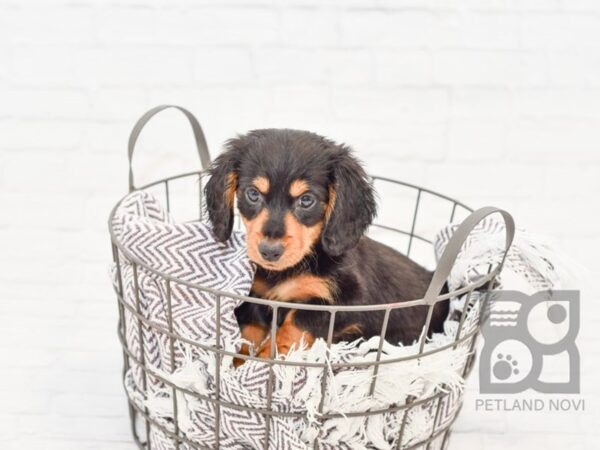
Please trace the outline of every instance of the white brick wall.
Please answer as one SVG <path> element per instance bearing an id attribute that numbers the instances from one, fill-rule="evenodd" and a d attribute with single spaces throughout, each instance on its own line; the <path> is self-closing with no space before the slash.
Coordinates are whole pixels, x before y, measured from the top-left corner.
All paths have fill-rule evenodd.
<path id="1" fill-rule="evenodd" d="M 312 129 L 353 145 L 372 172 L 428 186 L 478 206 L 492 204 L 510 209 L 519 225 L 547 234 L 596 274 L 600 243 L 600 2 L 589 0 L 222 0 L 0 0 L 0 321 L 0 447 L 4 449 L 132 449 L 120 376 L 121 359 L 116 337 L 116 305 L 105 273 L 110 254 L 105 222 L 110 208 L 126 188 L 126 139 L 135 118 L 159 102 L 181 104 L 195 112 L 203 124 L 214 156 L 226 138 L 252 128 L 279 126 Z M 584 316 L 580 342 L 587 413 L 539 416 L 476 412 L 468 400 L 454 437 L 454 448 L 494 450 L 511 445 L 517 448 L 598 448 L 598 388 L 592 377 L 600 368 L 598 295 L 589 290 L 583 294 Z M 135 165 L 141 181 L 195 167 L 191 136 L 180 116 L 167 113 L 143 134 Z M 471 400 L 476 395 L 474 378 L 469 389 Z"/>

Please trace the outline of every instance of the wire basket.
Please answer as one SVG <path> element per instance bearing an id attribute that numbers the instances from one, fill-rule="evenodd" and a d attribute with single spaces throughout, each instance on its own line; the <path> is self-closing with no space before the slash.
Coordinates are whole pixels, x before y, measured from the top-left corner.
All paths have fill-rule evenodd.
<path id="1" fill-rule="evenodd" d="M 479 294 L 476 301 L 485 302 L 494 285 L 504 260 L 467 286 L 449 293 L 440 294 L 464 242 L 475 226 L 491 213 L 500 213 L 504 219 L 506 232 L 506 254 L 514 236 L 514 224 L 511 216 L 504 211 L 489 207 L 475 211 L 457 200 L 421 187 L 388 178 L 372 176 L 383 210 L 388 202 L 411 201 L 412 214 L 407 222 L 398 224 L 392 217 L 372 225 L 370 234 L 387 240 L 399 250 L 412 257 L 418 253 L 432 255 L 432 244 L 435 231 L 460 217 L 467 216 L 454 232 L 437 264 L 430 286 L 422 299 L 399 303 L 351 306 L 294 304 L 294 308 L 319 311 L 329 316 L 328 348 L 332 345 L 337 312 L 376 312 L 384 317 L 375 361 L 342 363 L 332 366 L 325 363 L 310 363 L 276 358 L 264 359 L 228 351 L 219 344 L 219 339 L 212 345 L 193 341 L 174 332 L 169 285 L 176 283 L 213 296 L 218 309 L 222 301 L 229 298 L 268 306 L 272 311 L 271 344 L 276 342 L 278 308 L 289 308 L 289 303 L 232 294 L 179 280 L 139 260 L 118 241 L 113 225 L 114 215 L 124 198 L 117 203 L 110 214 L 109 225 L 116 276 L 116 289 L 119 312 L 118 335 L 122 346 L 124 363 L 123 379 L 132 368 L 140 371 L 143 381 L 142 396 L 151 381 L 161 383 L 172 391 L 172 412 L 167 420 L 156 418 L 127 388 L 132 435 L 139 448 L 199 449 L 228 448 L 223 442 L 219 410 L 239 411 L 263 415 L 265 419 L 261 448 L 281 448 L 271 434 L 272 422 L 280 416 L 296 416 L 300 420 L 309 420 L 303 413 L 281 412 L 272 408 L 274 369 L 278 366 L 306 366 L 322 369 L 321 386 L 323 400 L 330 370 L 343 370 L 352 367 L 373 370 L 369 393 L 374 392 L 381 367 L 388 364 L 399 364 L 462 346 L 468 347 L 468 355 L 459 374 L 466 378 L 473 366 L 475 344 L 480 330 L 482 314 L 478 317 L 476 325 L 467 331 L 463 330 L 465 313 L 460 317 L 455 338 L 450 344 L 433 349 L 425 348 L 426 333 L 422 333 L 417 352 L 408 356 L 386 358 L 382 350 L 391 311 L 397 309 L 426 306 L 429 310 L 423 330 L 429 329 L 433 308 L 437 302 L 465 295 L 468 304 L 474 291 Z M 425 398 L 407 398 L 405 403 L 387 407 L 343 414 L 324 411 L 322 399 L 319 406 L 320 420 L 344 417 L 368 417 L 379 414 L 396 413 L 399 419 L 397 436 L 390 439 L 390 448 L 405 449 L 443 449 L 448 447 L 451 428 L 461 408 L 463 395 L 441 390 Z M 148 330 L 165 336 L 172 349 L 179 341 L 211 353 L 216 360 L 216 392 L 202 394 L 177 385 L 146 364 L 144 347 Z M 202 187 L 207 173 L 203 169 L 158 180 L 140 187 L 135 186 L 132 167 L 132 157 L 136 142 L 145 124 L 157 113 L 167 108 L 175 108 L 184 113 L 192 126 L 202 166 L 205 170 L 210 162 L 206 141 L 199 123 L 189 111 L 179 107 L 167 105 L 151 109 L 136 123 L 129 140 L 129 192 L 162 190 L 166 209 L 170 211 L 175 199 L 172 184 L 182 180 L 193 180 L 197 186 L 191 202 L 197 214 L 196 220 L 204 220 Z M 266 407 L 253 409 L 221 398 L 221 362 L 225 356 L 260 361 L 269 367 Z M 210 405 L 216 413 L 213 446 L 189 438 L 181 429 L 177 401 L 183 393 Z M 168 324 L 166 328 L 143 315 L 140 302 L 138 270 L 145 270 L 164 282 L 169 296 Z M 403 434 L 410 411 L 416 408 L 427 409 L 433 413 L 425 436 L 417 441 L 408 442 Z M 132 265 L 135 284 L 135 303 L 126 301 L 123 285 L 122 271 L 124 263 Z M 126 327 L 134 323 L 140 348 L 135 351 L 128 342 Z M 445 214 L 434 212 L 427 207 L 433 202 L 445 206 Z M 323 448 L 317 435 L 306 447 Z M 217 334 L 221 325 L 220 314 L 216 314 Z M 171 370 L 175 370 L 174 352 L 171 351 Z"/>

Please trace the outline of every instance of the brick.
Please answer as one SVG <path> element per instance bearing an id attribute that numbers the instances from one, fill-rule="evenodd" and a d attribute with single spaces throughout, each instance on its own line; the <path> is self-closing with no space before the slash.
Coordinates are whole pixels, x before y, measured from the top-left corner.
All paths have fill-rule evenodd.
<path id="1" fill-rule="evenodd" d="M 385 46 L 418 48 L 425 47 L 431 44 L 432 36 L 430 32 L 434 24 L 434 15 L 430 12 L 409 10 L 400 12 L 392 11 L 356 10 L 348 10 L 343 12 L 340 21 L 341 41 L 344 45 L 363 46 Z"/>
<path id="2" fill-rule="evenodd" d="M 38 118 L 30 120 L 8 120 L 0 121 L 0 133 L 3 137 L 0 141 L 0 149 L 17 150 L 27 150 L 31 149 L 40 150 L 71 150 L 75 148 L 80 144 L 82 135 L 81 129 L 78 123 L 74 122 L 59 120 L 47 119 L 42 120 Z"/>
<path id="3" fill-rule="evenodd" d="M 563 242 L 564 252 L 572 258 L 575 258 L 576 262 L 582 266 L 580 270 L 576 267 L 576 276 L 581 278 L 576 280 L 576 287 L 587 293 L 586 297 L 590 295 L 594 288 L 591 282 L 599 277 L 596 252 L 589 249 L 598 249 L 600 245 L 600 238 L 588 235 L 581 237 L 564 237 Z M 597 340 L 596 328 L 590 330 L 591 338 Z M 598 348 L 595 344 L 594 348 Z"/>
<path id="4" fill-rule="evenodd" d="M 43 120 L 54 119 L 77 119 L 82 120 L 88 118 L 91 107 L 89 97 L 83 90 L 77 89 L 10 89 L 3 97 L 5 100 L 3 112 L 12 117 Z"/>
<path id="5" fill-rule="evenodd" d="M 460 14 L 460 21 L 458 22 L 460 39 L 459 46 L 466 48 L 497 49 L 518 49 L 520 46 L 520 30 L 519 15 L 511 13 L 501 13 L 497 12 L 491 13 L 472 13 Z M 443 47 L 448 46 L 448 42 L 441 40 L 438 44 Z M 444 18 L 446 23 L 449 20 Z"/>
<path id="6" fill-rule="evenodd" d="M 149 103 L 144 102 L 137 108 L 133 107 L 126 115 L 124 111 L 122 115 L 128 118 L 116 121 L 109 121 L 95 120 L 87 122 L 81 125 L 83 132 L 82 142 L 81 146 L 90 152 L 96 155 L 106 155 L 108 161 L 121 161 L 117 164 L 126 164 L 127 146 L 129 135 L 135 123 L 135 118 L 141 115 L 146 110 Z M 153 123 L 150 127 L 159 125 Z"/>
<path id="7" fill-rule="evenodd" d="M 376 155 L 370 154 L 366 158 L 362 157 L 365 163 L 369 174 L 396 179 L 410 183 L 421 183 L 424 178 L 426 163 L 418 161 L 409 161 L 398 158 L 390 158 L 385 155 Z M 385 198 L 380 200 L 387 203 Z"/>
<path id="8" fill-rule="evenodd" d="M 497 120 L 491 120 L 485 121 L 473 119 L 454 119 L 450 121 L 448 136 L 448 158 L 454 161 L 461 160 L 476 161 L 499 160 L 502 158 L 505 152 L 505 139 L 507 124 Z"/>
<path id="9" fill-rule="evenodd" d="M 74 230 L 83 227 L 83 208 L 84 202 L 81 196 L 70 194 L 56 194 L 49 196 L 43 196 L 31 194 L 7 194 L 1 196 L 4 205 L 9 208 L 12 213 L 11 225 L 23 229 L 41 229 Z"/>
<path id="10" fill-rule="evenodd" d="M 336 86 L 353 85 L 365 85 L 373 80 L 373 65 L 372 58 L 369 52 L 357 50 L 333 50 L 327 49 L 319 53 L 320 59 L 319 63 L 326 68 L 327 79 L 334 80 Z"/>
<path id="11" fill-rule="evenodd" d="M 47 350 L 47 348 L 43 342 L 35 346 L 22 345 L 29 340 L 27 334 L 31 329 L 29 323 L 36 324 L 36 321 L 30 322 L 28 317 L 24 316 L 20 318 L 12 318 L 10 324 L 5 327 L 5 332 L 11 336 L 11 345 L 4 345 L 0 347 L 4 358 L 3 368 L 31 368 L 39 370 L 43 370 L 54 365 L 57 359 L 56 354 Z M 42 408 L 42 404 L 37 402 L 34 398 L 30 397 L 27 399 L 32 400 L 33 406 L 29 402 L 23 401 L 19 407 L 16 401 L 7 407 L 9 412 L 26 412 L 30 413 L 37 412 Z M 50 332 L 51 330 L 42 328 L 39 332 Z M 52 322 L 47 318 L 43 318 L 44 323 Z M 45 397 L 43 394 L 39 397 Z M 42 402 L 46 404 L 47 401 Z"/>
<path id="12" fill-rule="evenodd" d="M 528 89 L 520 89 L 515 91 L 515 110 L 518 115 L 524 117 L 551 117 L 578 116 L 596 113 L 594 103 L 598 98 L 598 93 L 594 90 L 585 90 L 578 88 L 549 88 L 539 89 L 530 88 Z"/>
<path id="13" fill-rule="evenodd" d="M 282 35 L 281 40 L 284 45 L 315 46 L 320 47 L 329 46 L 333 46 L 339 44 L 339 15 L 336 10 L 313 9 L 293 9 L 289 8 L 282 11 L 281 24 Z"/>
<path id="14" fill-rule="evenodd" d="M 592 0 L 573 0 L 563 5 L 563 9 L 564 8 L 569 11 L 576 11 L 580 12 L 585 11 L 590 11 L 592 12 L 600 10 L 600 5 L 596 1 Z"/>
<path id="15" fill-rule="evenodd" d="M 255 55 L 255 62 L 258 79 L 264 82 L 283 83 L 292 83 L 296 82 L 309 83 L 324 82 L 328 79 L 327 74 L 327 69 L 321 57 L 315 52 L 311 50 L 283 48 L 277 48 L 275 49 L 267 49 L 258 51 Z"/>
<path id="16" fill-rule="evenodd" d="M 527 229 L 552 236 L 563 238 L 567 236 L 574 237 L 582 237 L 593 238 L 597 230 L 594 221 L 586 220 L 586 217 L 597 215 L 597 207 L 593 206 L 590 214 L 590 200 L 586 199 L 572 198 L 570 202 L 561 202 L 557 208 L 557 200 L 552 198 L 542 199 L 538 199 L 536 207 L 532 208 L 530 203 L 521 200 L 518 205 L 514 210 L 522 219 L 522 222 Z"/>
<path id="17" fill-rule="evenodd" d="M 128 86 L 120 88 L 99 88 L 93 90 L 90 96 L 91 100 L 91 110 L 90 117 L 95 121 L 85 125 L 101 127 L 113 127 L 122 125 L 122 123 L 115 123 L 115 121 L 123 120 L 129 127 L 133 127 L 133 121 L 154 104 L 149 101 L 148 89 L 142 87 Z"/>
<path id="18" fill-rule="evenodd" d="M 527 48 L 550 48 L 555 51 L 560 50 L 575 49 L 589 47 L 597 47 L 600 36 L 599 25 L 600 27 L 600 20 L 596 15 L 590 14 L 574 14 L 557 13 L 553 14 L 532 14 L 524 15 L 522 19 L 522 38 L 523 46 Z"/>
<path id="19" fill-rule="evenodd" d="M 75 69 L 77 80 L 88 80 L 88 84 L 110 87 L 116 87 L 132 85 L 136 87 L 151 85 L 188 85 L 192 79 L 193 54 L 191 50 L 184 47 L 178 48 L 171 48 L 164 46 L 139 46 L 131 45 L 108 49 L 102 48 L 85 50 L 78 55 Z"/>
<path id="20" fill-rule="evenodd" d="M 42 42 L 38 45 L 21 46 L 13 51 L 11 76 L 11 81 L 17 85 L 36 86 L 43 86 L 78 87 L 86 85 L 88 81 L 77 76 L 76 70 L 80 54 L 76 48 L 57 45 L 46 45 Z"/>
<path id="21" fill-rule="evenodd" d="M 376 81 L 381 84 L 400 85 L 426 85 L 431 84 L 433 76 L 433 70 L 431 54 L 427 51 L 384 50 L 375 52 L 374 62 L 375 60 Z"/>
<path id="22" fill-rule="evenodd" d="M 112 154 L 87 154 L 77 153 L 71 154 L 67 152 L 63 155 L 52 151 L 32 151 L 25 154 L 21 152 L 12 154 L 7 158 L 4 175 L 5 184 L 10 191 L 21 192 L 38 189 L 42 192 L 54 192 L 67 193 L 76 190 L 90 192 L 102 187 L 105 193 L 124 194 L 127 185 L 126 156 L 125 151 L 119 156 Z"/>
<path id="23" fill-rule="evenodd" d="M 86 198 L 84 207 L 82 208 L 85 222 L 85 227 L 87 230 L 102 231 L 106 231 L 108 228 L 108 218 L 110 212 L 119 199 L 113 195 L 93 195 Z"/>
<path id="24" fill-rule="evenodd" d="M 570 164 L 552 165 L 548 164 L 545 168 L 544 194 L 550 199 L 561 199 L 565 200 L 573 196 L 593 198 L 600 191 L 600 164 L 590 164 L 586 165 Z"/>
<path id="25" fill-rule="evenodd" d="M 433 163 L 428 165 L 426 178 L 428 186 L 440 192 L 445 192 L 452 197 L 463 199 L 468 196 L 472 196 L 489 201 L 493 199 L 512 198 L 522 198 L 526 192 L 528 203 L 534 195 L 540 196 L 542 187 L 543 173 L 542 168 L 527 164 L 517 164 L 513 162 L 487 162 L 458 163 Z"/>
<path id="26" fill-rule="evenodd" d="M 465 85 L 508 85 L 519 83 L 522 77 L 522 72 L 519 55 L 506 51 L 453 50 L 441 50 L 434 55 L 434 71 L 435 81 L 446 84 Z"/>
<path id="27" fill-rule="evenodd" d="M 56 318 L 66 317 L 73 318 L 77 307 L 77 303 L 72 303 L 62 300 L 60 304 L 61 308 L 57 308 L 57 305 L 51 302 L 42 302 L 30 299 L 26 299 L 22 298 L 18 299 L 6 298 L 3 304 L 3 309 L 0 313 L 1 317 L 33 317 Z"/>
<path id="28" fill-rule="evenodd" d="M 11 8 L 3 11 L 1 22 L 4 33 L 12 44 L 32 44 L 36 45 L 40 43 L 40 37 L 43 37 L 43 44 L 75 44 L 79 45 L 92 43 L 94 39 L 94 12 L 92 8 L 82 6 L 64 7 L 48 7 L 48 5 L 38 5 L 33 7 L 29 6 L 24 8 Z"/>
<path id="29" fill-rule="evenodd" d="M 552 118 L 547 120 L 533 119 L 519 119 L 509 130 L 507 137 L 507 146 L 512 157 L 517 160 L 533 162 L 540 161 L 561 161 L 570 162 L 575 160 L 581 162 L 598 161 L 600 157 L 595 145 L 598 139 L 599 128 L 597 120 L 583 119 Z"/>
<path id="30" fill-rule="evenodd" d="M 591 52 L 586 55 L 570 51 L 558 52 L 551 51 L 547 55 L 547 62 L 549 83 L 556 86 L 585 86 L 598 87 L 599 83 L 597 77 L 593 75 L 600 69 L 600 59 L 595 52 Z"/>
<path id="31" fill-rule="evenodd" d="M 321 88 L 313 86 L 274 86 L 266 92 L 268 104 L 268 111 L 265 117 L 265 126 L 284 127 L 306 129 L 315 129 L 310 126 L 319 126 L 318 122 L 323 123 L 331 113 L 331 108 L 329 98 L 324 96 Z"/>
<path id="32" fill-rule="evenodd" d="M 119 45 L 126 44 L 140 44 L 161 42 L 157 34 L 157 17 L 159 14 L 155 8 L 126 8 L 113 7 L 111 8 L 103 8 L 99 10 L 95 17 L 97 38 L 99 42 Z"/>
<path id="33" fill-rule="evenodd" d="M 529 86 L 542 87 L 551 84 L 549 72 L 549 64 L 547 55 L 543 52 L 524 52 L 520 55 L 521 75 L 520 84 L 524 86 Z"/>
<path id="34" fill-rule="evenodd" d="M 3 233 L 0 237 L 0 242 L 2 245 L 3 251 L 1 257 L 3 261 L 13 257 L 16 261 L 29 259 L 29 257 L 25 252 L 24 243 L 31 245 L 30 249 L 35 249 L 36 261 L 42 261 L 48 259 L 55 261 L 60 258 L 60 234 L 55 231 L 43 229 L 44 230 L 24 230 L 16 228 L 7 233 Z"/>
<path id="35" fill-rule="evenodd" d="M 231 84 L 249 82 L 253 81 L 254 75 L 250 53 L 248 49 L 240 48 L 208 48 L 197 50 L 194 55 L 194 79 L 200 83 L 225 84 Z"/>
<path id="36" fill-rule="evenodd" d="M 466 88 L 454 87 L 451 93 L 451 117 L 459 118 L 480 119 L 507 119 L 511 114 L 513 105 L 511 92 L 505 88 Z"/>
<path id="37" fill-rule="evenodd" d="M 362 121 L 389 122 L 400 123 L 404 120 L 413 120 L 420 119 L 426 121 L 434 121 L 447 119 L 449 100 L 446 90 L 433 88 L 423 89 L 380 89 L 369 87 L 359 89 L 343 88 L 333 90 L 332 99 L 335 114 L 338 118 Z"/>
<path id="38" fill-rule="evenodd" d="M 183 25 L 178 21 L 165 29 L 166 34 L 170 34 L 173 29 L 173 25 L 183 26 L 184 36 L 179 31 L 179 38 L 186 38 L 184 43 L 189 44 L 209 45 L 270 44 L 279 42 L 280 31 L 279 26 L 279 17 L 276 10 L 262 7 L 236 8 L 223 8 L 211 6 L 190 9 L 185 12 Z"/>

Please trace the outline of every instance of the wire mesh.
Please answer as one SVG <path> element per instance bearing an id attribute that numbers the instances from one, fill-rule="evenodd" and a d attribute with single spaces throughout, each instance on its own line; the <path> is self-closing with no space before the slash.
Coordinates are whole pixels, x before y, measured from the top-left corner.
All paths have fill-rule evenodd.
<path id="1" fill-rule="evenodd" d="M 402 415 L 394 445 L 398 449 L 439 449 L 447 447 L 453 423 L 460 409 L 460 398 L 456 410 L 449 411 L 451 403 L 450 392 L 438 392 L 426 398 L 409 398 L 405 403 L 384 408 L 338 413 L 323 411 L 329 371 L 357 368 L 369 368 L 373 375 L 369 389 L 369 396 L 375 392 L 381 366 L 420 358 L 464 345 L 470 349 L 462 371 L 464 377 L 471 371 L 473 360 L 472 354 L 481 323 L 471 330 L 463 332 L 465 312 L 460 318 L 454 340 L 449 344 L 426 350 L 425 344 L 434 306 L 439 302 L 467 293 L 464 312 L 471 301 L 474 290 L 490 290 L 502 265 L 492 268 L 487 274 L 466 287 L 453 292 L 437 295 L 433 302 L 417 299 L 401 303 L 353 306 L 333 305 L 293 304 L 295 309 L 320 311 L 329 315 L 327 348 L 333 344 L 336 315 L 341 312 L 376 312 L 383 313 L 379 344 L 375 361 L 363 361 L 324 363 L 284 360 L 271 356 L 267 359 L 229 351 L 221 346 L 221 324 L 220 307 L 223 297 L 269 306 L 273 318 L 270 333 L 271 355 L 275 355 L 278 309 L 290 307 L 284 302 L 236 295 L 185 282 L 172 277 L 136 260 L 126 249 L 120 246 L 111 227 L 112 252 L 116 270 L 119 317 L 118 333 L 123 352 L 123 375 L 133 368 L 141 371 L 144 392 L 150 379 L 169 388 L 172 394 L 172 419 L 166 423 L 159 421 L 128 396 L 132 432 L 134 440 L 140 449 L 152 449 L 152 433 L 161 433 L 169 439 L 174 449 L 221 449 L 221 415 L 224 409 L 262 414 L 266 419 L 262 445 L 264 449 L 277 448 L 271 435 L 271 421 L 276 417 L 293 417 L 306 420 L 305 413 L 272 410 L 274 385 L 274 367 L 279 366 L 291 366 L 316 367 L 322 369 L 321 388 L 322 394 L 319 406 L 320 420 L 344 417 L 363 417 L 396 412 Z M 176 370 L 175 349 L 180 342 L 211 354 L 216 358 L 215 394 L 202 394 L 175 384 L 146 364 L 145 355 L 145 334 L 150 332 L 163 336 L 168 340 L 170 351 L 170 374 Z M 173 326 L 172 288 L 174 284 L 211 294 L 215 301 L 217 336 L 214 345 L 196 342 L 177 333 Z M 221 399 L 221 362 L 224 357 L 261 361 L 269 367 L 266 408 L 253 408 Z M 383 359 L 383 346 L 392 312 L 398 309 L 427 306 L 428 311 L 419 342 L 419 351 L 413 355 Z M 416 241 L 431 245 L 433 237 L 417 233 L 417 224 L 424 195 L 434 196 L 448 205 L 446 221 L 454 221 L 459 213 L 465 215 L 473 210 L 460 202 L 424 188 L 382 177 L 372 177 L 374 183 L 386 183 L 415 194 L 412 218 L 406 230 L 396 224 L 376 223 L 372 228 L 408 238 L 405 254 L 410 257 Z M 178 400 L 183 394 L 213 407 L 215 415 L 214 434 L 214 446 L 207 446 L 189 438 L 181 431 Z M 143 314 L 140 302 L 138 273 L 140 269 L 160 278 L 165 286 L 167 301 L 167 328 Z M 405 443 L 404 434 L 409 413 L 414 408 L 432 408 L 435 412 L 431 430 L 426 438 L 417 442 Z M 138 189 L 143 191 L 163 184 L 166 209 L 171 210 L 173 191 L 170 186 L 175 179 L 190 178 L 198 180 L 198 220 L 203 220 L 202 172 L 193 172 L 159 180 Z M 122 269 L 123 257 L 133 266 L 135 305 L 128 304 L 124 290 Z M 135 320 L 140 344 L 139 354 L 135 354 L 129 347 L 127 339 L 127 316 Z M 313 442 L 314 449 L 319 448 L 319 434 Z M 120 201 L 111 212 L 110 224 Z M 435 224 L 439 228 L 446 223 Z"/>

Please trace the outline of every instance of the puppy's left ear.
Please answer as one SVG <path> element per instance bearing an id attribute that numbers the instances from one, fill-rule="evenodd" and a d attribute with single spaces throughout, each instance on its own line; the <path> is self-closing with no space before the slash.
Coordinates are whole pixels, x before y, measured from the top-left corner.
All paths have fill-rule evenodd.
<path id="1" fill-rule="evenodd" d="M 330 196 L 324 231 L 321 236 L 321 242 L 324 249 L 329 255 L 338 256 L 356 246 L 376 215 L 377 208 L 374 191 L 367 175 L 357 159 L 350 154 L 349 148 L 342 146 L 338 146 L 332 161 Z"/>

